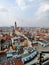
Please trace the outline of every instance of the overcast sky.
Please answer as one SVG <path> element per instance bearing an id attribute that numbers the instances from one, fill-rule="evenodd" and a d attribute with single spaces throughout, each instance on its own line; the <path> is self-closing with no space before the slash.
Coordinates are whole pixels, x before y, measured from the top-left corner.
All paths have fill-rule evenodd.
<path id="1" fill-rule="evenodd" d="M 16 21 L 18 26 L 21 26 L 26 27 L 24 26 L 33 27 L 49 27 L 49 0 L 0 0 L 0 26 L 7 26 L 14 25 L 15 20 Z"/>

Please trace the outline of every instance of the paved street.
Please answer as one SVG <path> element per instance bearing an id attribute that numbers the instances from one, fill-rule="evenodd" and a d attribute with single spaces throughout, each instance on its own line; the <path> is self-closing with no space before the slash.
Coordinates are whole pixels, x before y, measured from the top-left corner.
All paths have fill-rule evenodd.
<path id="1" fill-rule="evenodd" d="M 35 46 L 36 48 L 39 52 L 42 51 L 49 51 L 49 46 L 45 47 L 42 47 L 39 43 L 38 46 Z"/>

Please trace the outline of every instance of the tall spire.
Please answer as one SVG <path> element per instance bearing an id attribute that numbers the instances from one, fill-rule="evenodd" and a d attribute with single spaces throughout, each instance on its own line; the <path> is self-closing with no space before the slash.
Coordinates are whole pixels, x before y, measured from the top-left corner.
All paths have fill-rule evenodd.
<path id="1" fill-rule="evenodd" d="M 16 21 L 15 20 L 14 30 L 15 29 L 16 31 L 17 27 Z"/>

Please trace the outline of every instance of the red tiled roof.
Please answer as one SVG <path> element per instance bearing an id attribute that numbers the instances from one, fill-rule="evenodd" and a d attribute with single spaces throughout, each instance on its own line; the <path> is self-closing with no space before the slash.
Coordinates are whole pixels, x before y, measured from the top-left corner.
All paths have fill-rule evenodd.
<path id="1" fill-rule="evenodd" d="M 13 61 L 9 61 L 4 63 L 2 63 L 2 65 L 6 65 L 4 64 L 9 65 L 24 65 L 21 59 L 14 59 Z"/>
<path id="2" fill-rule="evenodd" d="M 0 51 L 0 55 L 3 56 L 7 53 L 3 51 Z"/>
<path id="3" fill-rule="evenodd" d="M 3 30 L 0 30 L 0 32 L 3 32 Z"/>
<path id="4" fill-rule="evenodd" d="M 37 34 L 37 36 L 45 36 L 45 34 L 39 33 L 41 34 Z"/>
<path id="5" fill-rule="evenodd" d="M 11 38 L 11 36 L 7 35 L 3 35 L 5 36 L 0 37 L 0 42 L 3 38 L 3 40 L 10 40 Z"/>
<path id="6" fill-rule="evenodd" d="M 16 64 L 14 65 L 24 65 L 21 59 L 16 59 L 12 62 Z"/>
<path id="7" fill-rule="evenodd" d="M 44 37 L 41 39 L 43 39 L 47 41 L 49 41 L 49 38 Z"/>

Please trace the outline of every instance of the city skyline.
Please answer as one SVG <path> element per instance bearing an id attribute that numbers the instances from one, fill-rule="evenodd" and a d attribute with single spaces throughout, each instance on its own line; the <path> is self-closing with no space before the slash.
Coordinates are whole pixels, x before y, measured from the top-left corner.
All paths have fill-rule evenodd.
<path id="1" fill-rule="evenodd" d="M 17 25 L 21 27 L 49 27 L 49 0 L 0 0 L 0 26 L 13 26 L 15 21 L 16 21 Z"/>

